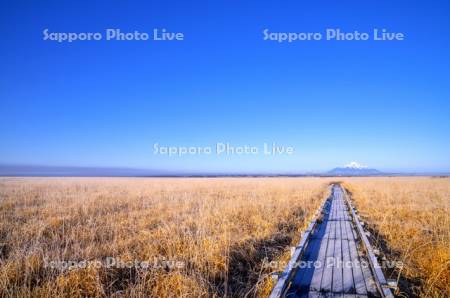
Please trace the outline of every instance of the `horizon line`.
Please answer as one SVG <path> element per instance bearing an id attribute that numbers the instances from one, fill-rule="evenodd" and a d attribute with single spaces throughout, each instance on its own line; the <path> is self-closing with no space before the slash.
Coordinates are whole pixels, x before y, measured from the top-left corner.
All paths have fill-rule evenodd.
<path id="1" fill-rule="evenodd" d="M 253 177 L 347 177 L 356 176 L 360 177 L 401 176 L 446 176 L 450 175 L 450 171 L 378 171 L 378 173 L 358 173 L 354 174 L 348 173 L 336 174 L 331 172 L 342 167 L 337 167 L 327 171 L 280 171 L 276 172 L 262 171 L 211 171 L 189 170 L 176 170 L 123 167 L 75 166 L 68 166 L 13 164 L 0 164 L 0 177 Z"/>

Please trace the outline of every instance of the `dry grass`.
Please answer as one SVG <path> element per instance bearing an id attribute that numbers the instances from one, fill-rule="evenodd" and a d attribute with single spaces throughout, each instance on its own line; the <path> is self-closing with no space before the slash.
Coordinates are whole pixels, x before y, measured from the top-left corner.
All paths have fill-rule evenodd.
<path id="1" fill-rule="evenodd" d="M 289 257 L 288 248 L 298 240 L 299 231 L 304 228 L 326 193 L 327 180 L 318 178 L 204 179 L 32 178 L 0 178 L 0 297 L 75 297 L 132 296 L 147 297 L 186 296 L 190 297 L 211 296 L 265 296 L 271 288 L 270 270 L 261 267 L 265 257 L 271 260 L 285 260 Z M 104 262 L 108 256 L 124 261 L 177 261 L 183 263 L 183 268 L 124 268 L 96 266 L 94 261 Z M 51 261 L 89 261 L 89 266 L 67 270 L 48 267 Z"/>
<path id="2" fill-rule="evenodd" d="M 352 193 L 358 209 L 375 233 L 377 245 L 382 248 L 389 261 L 401 261 L 404 265 L 402 270 L 395 270 L 392 277 L 399 273 L 402 277 L 402 292 L 397 292 L 399 296 L 411 295 L 425 297 L 450 297 L 450 178 L 412 178 L 401 177 L 397 178 L 345 178 L 345 185 Z"/>
<path id="3" fill-rule="evenodd" d="M 263 266 L 265 260 L 289 260 L 289 247 L 298 241 L 299 231 L 303 230 L 324 196 L 330 179 L 304 178 L 143 179 L 107 178 L 0 178 L 0 297 L 100 297 L 109 296 L 168 297 L 231 296 L 266 296 L 272 288 L 271 269 Z M 375 236 L 374 240 L 389 260 L 401 261 L 405 264 L 402 270 L 393 271 L 391 277 L 402 274 L 402 295 L 438 297 L 450 297 L 450 179 L 424 178 L 343 178 L 345 186 L 352 192 L 356 205 Z M 104 262 L 108 256 L 124 261 L 182 261 L 183 268 L 126 268 L 95 266 L 95 261 Z M 56 269 L 46 265 L 52 261 L 78 261 L 89 260 L 87 268 Z"/>

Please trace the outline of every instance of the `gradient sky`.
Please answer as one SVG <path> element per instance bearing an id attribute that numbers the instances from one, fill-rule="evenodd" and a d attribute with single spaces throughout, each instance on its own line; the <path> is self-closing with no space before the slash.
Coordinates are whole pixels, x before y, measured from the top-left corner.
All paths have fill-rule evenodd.
<path id="1" fill-rule="evenodd" d="M 19 1 L 1 1 L 0 8 L 0 112 L 0 164 L 17 164 L 127 167 L 189 171 L 252 172 L 291 172 L 324 170 L 355 161 L 381 170 L 450 171 L 450 54 L 450 3 L 446 1 L 292 1 L 253 2 L 233 1 L 121 1 Z M 169 157 L 152 154 L 155 142 L 168 146 L 214 146 L 217 142 L 260 147 L 266 142 L 295 147 L 295 155 L 278 157 L 256 156 L 197 156 Z M 184 33 L 186 39 L 181 42 L 129 41 L 96 41 L 65 43 L 42 41 L 45 27 L 54 32 L 103 32 L 107 28 L 119 28 L 123 31 L 151 32 L 155 27 Z M 375 28 L 405 33 L 405 40 L 393 42 L 359 41 L 307 41 L 288 44 L 264 41 L 262 31 L 266 28 L 273 32 L 322 32 L 327 28 L 340 28 L 344 31 L 370 32 Z"/>

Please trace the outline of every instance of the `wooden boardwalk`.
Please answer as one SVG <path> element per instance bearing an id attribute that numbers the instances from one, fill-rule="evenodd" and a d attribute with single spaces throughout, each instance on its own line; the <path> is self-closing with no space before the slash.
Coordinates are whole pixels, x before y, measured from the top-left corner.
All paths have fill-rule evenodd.
<path id="1" fill-rule="evenodd" d="M 355 225 L 354 220 L 355 215 L 350 208 L 344 196 L 342 188 L 338 185 L 333 185 L 331 195 L 322 208 L 321 216 L 311 224 L 302 241 L 304 247 L 300 247 L 295 265 L 284 281 L 279 281 L 278 288 L 273 291 L 271 297 L 384 297 L 392 295 L 389 290 L 382 290 L 376 271 L 370 267 L 370 256 L 364 248 L 366 237 L 362 238 L 358 231 L 359 222 Z"/>

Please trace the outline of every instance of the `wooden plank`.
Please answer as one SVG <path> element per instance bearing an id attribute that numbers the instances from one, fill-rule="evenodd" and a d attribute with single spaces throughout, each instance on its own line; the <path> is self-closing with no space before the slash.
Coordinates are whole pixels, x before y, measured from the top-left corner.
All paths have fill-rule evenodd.
<path id="1" fill-rule="evenodd" d="M 344 219 L 344 201 L 343 203 L 342 198 L 339 197 L 338 200 L 339 204 L 339 208 L 338 211 L 339 217 L 338 217 L 340 221 L 343 221 Z"/>
<path id="2" fill-rule="evenodd" d="M 368 293 L 369 293 L 377 297 L 380 297 L 379 292 L 369 265 L 367 261 L 366 262 L 362 264 L 361 268 L 364 276 L 364 280 Z M 358 252 L 361 260 L 364 259 L 364 258 L 361 251 L 359 249 Z"/>
<path id="3" fill-rule="evenodd" d="M 325 217 L 321 220 L 323 221 L 319 224 L 318 225 L 314 231 L 311 235 L 311 239 L 322 239 L 326 233 L 327 224 L 326 223 L 327 221 Z"/>
<path id="4" fill-rule="evenodd" d="M 342 257 L 344 266 L 343 269 L 343 289 L 344 293 L 355 293 L 355 287 L 353 277 L 352 266 L 349 266 L 352 264 L 351 261 L 348 236 L 347 232 L 348 228 L 348 221 L 344 221 L 342 224 L 342 234 L 346 236 L 345 237 L 342 241 Z"/>
<path id="5" fill-rule="evenodd" d="M 312 278 L 310 286 L 310 289 L 314 291 L 320 291 L 321 287 L 322 278 L 324 273 L 324 267 L 326 264 L 326 256 L 329 240 L 329 238 L 322 238 L 322 240 L 317 259 L 320 263 L 319 262 L 320 265 L 316 270 Z"/>
<path id="6" fill-rule="evenodd" d="M 321 243 L 321 239 L 316 239 L 311 241 L 310 246 L 311 244 L 311 248 L 306 257 L 305 255 L 304 261 L 309 263 L 306 267 L 301 269 L 302 273 L 302 277 L 298 280 L 294 281 L 294 287 L 296 283 L 298 285 L 297 286 L 301 292 L 306 292 L 310 290 L 311 280 L 312 282 L 313 277 L 316 272 L 313 263 L 317 260 Z"/>
<path id="7" fill-rule="evenodd" d="M 348 205 L 345 203 L 345 220 L 350 221 L 351 219 L 351 217 L 349 211 Z"/>
<path id="8" fill-rule="evenodd" d="M 331 207 L 331 213 L 330 220 L 333 221 L 335 220 L 335 209 L 336 205 L 334 197 L 333 196 Z"/>
<path id="9" fill-rule="evenodd" d="M 324 237 L 327 238 L 333 238 L 331 237 L 331 233 L 332 225 L 330 223 L 332 222 L 328 220 L 327 222 L 326 220 L 326 228 Z"/>
<path id="10" fill-rule="evenodd" d="M 334 221 L 337 221 L 338 219 L 338 206 L 339 208 L 338 201 L 337 202 L 336 198 L 333 200 L 334 204 Z"/>
<path id="11" fill-rule="evenodd" d="M 300 268 L 296 267 L 297 268 L 291 282 L 291 286 L 289 286 L 297 292 L 299 286 L 301 281 L 302 280 L 305 273 L 305 270 L 304 270 Z M 305 252 L 300 261 L 304 260 L 307 254 L 309 254 L 311 249 L 311 246 L 308 247 L 310 248 L 306 248 Z M 315 239 L 314 241 L 316 241 Z M 310 242 L 311 244 L 311 241 Z"/>
<path id="12" fill-rule="evenodd" d="M 320 286 L 321 291 L 330 292 L 331 292 L 333 284 L 333 268 L 332 264 L 329 264 L 329 258 L 332 258 L 334 254 L 334 244 L 335 226 L 336 222 L 334 221 L 329 221 L 328 224 L 330 228 L 327 251 L 326 256 L 325 262 L 323 265 L 324 267 L 322 279 Z"/>
<path id="13" fill-rule="evenodd" d="M 331 200 L 330 204 L 329 213 L 328 220 L 331 221 L 333 216 L 333 200 Z"/>
<path id="14" fill-rule="evenodd" d="M 335 248 L 334 253 L 335 265 L 333 269 L 333 284 L 332 288 L 333 292 L 338 293 L 342 293 L 343 291 L 343 279 L 342 256 L 342 248 L 341 229 L 340 225 L 341 221 L 337 221 L 336 224 L 336 233 Z"/>
<path id="15" fill-rule="evenodd" d="M 328 244 L 325 263 L 322 265 L 324 266 L 322 279 L 321 284 L 321 291 L 327 292 L 331 292 L 332 288 L 333 274 L 333 268 L 332 264 L 329 264 L 328 259 L 334 255 L 335 240 L 334 239 L 330 237 L 328 241 Z M 329 222 L 329 225 L 331 225 L 335 222 Z"/>
<path id="16" fill-rule="evenodd" d="M 319 292 L 312 291 L 308 293 L 303 293 L 298 297 L 303 298 L 313 298 L 326 297 L 325 295 Z"/>
<path id="17" fill-rule="evenodd" d="M 356 294 L 362 295 L 366 295 L 367 293 L 364 276 L 359 262 L 360 262 L 355 239 L 353 236 L 353 230 L 351 227 L 350 222 L 347 222 L 347 233 L 352 238 L 348 242 L 350 254 L 350 257 L 352 261 L 353 266 L 352 267 L 352 271 L 355 290 Z"/>

